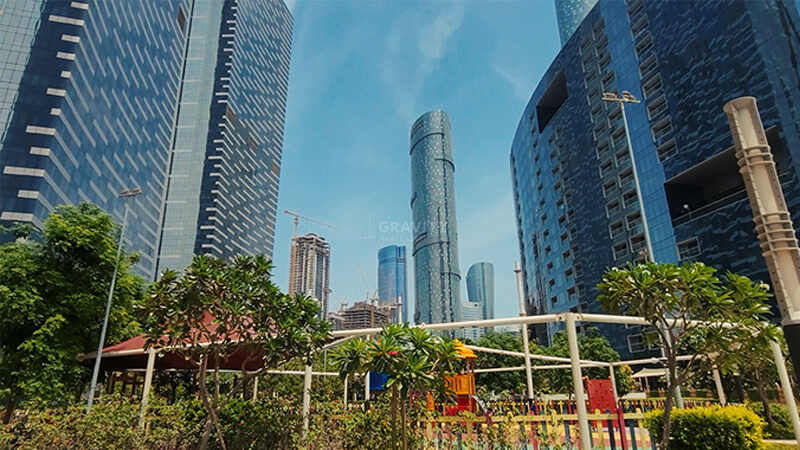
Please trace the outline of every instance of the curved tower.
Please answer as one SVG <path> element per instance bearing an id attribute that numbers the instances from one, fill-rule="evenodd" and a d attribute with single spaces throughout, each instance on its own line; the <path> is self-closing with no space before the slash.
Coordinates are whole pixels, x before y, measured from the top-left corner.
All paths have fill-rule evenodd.
<path id="1" fill-rule="evenodd" d="M 469 302 L 480 304 L 482 319 L 494 319 L 494 269 L 492 264 L 487 262 L 480 262 L 474 264 L 468 269 L 466 279 L 468 299 Z"/>
<path id="2" fill-rule="evenodd" d="M 555 0 L 555 5 L 559 31 L 560 39 L 563 47 L 587 15 L 597 2 L 599 0 Z"/>
<path id="3" fill-rule="evenodd" d="M 458 261 L 454 185 L 455 167 L 452 156 L 449 118 L 445 112 L 437 110 L 424 113 L 412 126 L 410 136 L 411 179 L 412 195 L 410 201 L 413 219 L 413 246 L 416 304 L 414 318 L 416 323 L 456 322 L 460 317 L 460 274 Z"/>
<path id="4" fill-rule="evenodd" d="M 378 285 L 379 299 L 382 305 L 393 305 L 400 308 L 400 313 L 392 317 L 391 322 L 399 321 L 401 323 L 408 322 L 408 303 L 406 273 L 406 246 L 391 245 L 380 249 L 378 253 Z"/>

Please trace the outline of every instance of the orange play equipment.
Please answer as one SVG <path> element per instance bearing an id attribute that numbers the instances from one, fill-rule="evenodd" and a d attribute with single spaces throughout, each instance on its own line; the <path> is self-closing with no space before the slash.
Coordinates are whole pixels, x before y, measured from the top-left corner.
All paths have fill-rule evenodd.
<path id="1" fill-rule="evenodd" d="M 466 368 L 464 372 L 451 376 L 445 377 L 445 385 L 456 395 L 456 404 L 445 405 L 443 413 L 446 415 L 457 415 L 459 411 L 467 410 L 475 413 L 475 401 L 473 397 L 476 393 L 475 377 L 474 372 L 474 361 L 477 357 L 474 352 L 457 339 L 455 339 L 455 349 L 460 359 L 464 359 L 466 364 Z M 434 400 L 431 394 L 427 392 L 427 405 L 429 410 L 434 410 Z"/>

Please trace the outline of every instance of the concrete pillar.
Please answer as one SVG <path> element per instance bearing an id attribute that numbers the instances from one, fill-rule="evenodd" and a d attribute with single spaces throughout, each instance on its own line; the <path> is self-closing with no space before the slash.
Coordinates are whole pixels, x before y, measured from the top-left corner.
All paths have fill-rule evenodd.
<path id="1" fill-rule="evenodd" d="M 614 366 L 609 364 L 608 369 L 609 367 L 609 373 L 612 386 L 614 402 L 617 407 L 619 407 L 619 399 L 614 370 Z"/>
<path id="2" fill-rule="evenodd" d="M 312 380 L 312 368 L 310 365 L 306 365 L 304 374 L 303 397 L 302 413 L 303 417 L 303 437 L 305 438 L 307 434 L 309 426 L 310 400 L 310 392 Z"/>
<path id="3" fill-rule="evenodd" d="M 566 327 L 573 383 L 580 435 L 582 449 L 592 449 L 591 444 L 587 409 L 580 363 L 580 359 L 576 328 L 575 323 L 576 322 L 574 313 L 566 313 Z"/>
<path id="4" fill-rule="evenodd" d="M 725 406 L 727 403 L 727 399 L 724 390 L 719 370 L 717 366 L 713 364 L 712 371 L 712 375 L 714 380 L 719 401 L 722 406 Z"/>
<path id="5" fill-rule="evenodd" d="M 257 400 L 258 390 L 259 377 L 257 376 L 255 376 L 253 382 L 253 393 L 252 400 L 255 401 Z"/>
<path id="6" fill-rule="evenodd" d="M 796 442 L 800 445 L 800 419 L 794 395 L 788 374 L 783 354 L 779 344 L 773 341 L 770 345 L 772 350 L 779 376 L 787 407 L 792 424 Z"/>
<path id="7" fill-rule="evenodd" d="M 773 291 L 781 311 L 784 333 L 794 366 L 800 368 L 800 250 L 767 138 L 754 97 L 740 97 L 725 104 L 723 109 L 726 114 L 733 137 L 739 169 L 744 181 L 754 218 L 755 226 L 771 280 Z M 797 375 L 800 382 L 800 370 Z"/>

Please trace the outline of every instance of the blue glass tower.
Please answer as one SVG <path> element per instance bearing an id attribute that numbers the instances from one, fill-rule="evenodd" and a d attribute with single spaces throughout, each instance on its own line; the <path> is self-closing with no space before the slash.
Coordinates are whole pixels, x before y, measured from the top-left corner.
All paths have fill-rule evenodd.
<path id="1" fill-rule="evenodd" d="M 278 194 L 292 31 L 292 16 L 282 0 L 195 0 L 174 149 L 171 156 L 170 174 L 159 257 L 158 273 L 167 268 L 182 270 L 191 262 L 193 254 L 210 254 L 224 259 L 239 254 L 272 253 Z"/>
<path id="2" fill-rule="evenodd" d="M 776 161 L 784 193 L 796 227 L 800 224 L 800 100 L 800 75 L 795 65 L 800 51 L 797 11 L 792 0 L 694 2 L 689 12 L 685 2 L 599 0 L 565 44 L 535 90 L 519 122 L 511 149 L 511 170 L 526 298 L 530 314 L 572 311 L 601 312 L 596 286 L 606 268 L 641 260 L 645 241 L 641 210 L 645 212 L 655 261 L 669 263 L 697 260 L 767 282 L 769 278 L 752 222 L 752 214 L 732 150 L 732 139 L 722 107 L 728 100 L 745 95 L 756 96 Z M 637 328 L 601 327 L 620 354 L 637 357 L 649 352 Z M 620 93 L 625 89 L 643 102 L 626 106 L 627 130 L 618 103 L 604 103 L 602 92 Z M 545 341 L 555 329 L 539 328 L 536 336 Z M 634 187 L 633 170 L 638 174 L 641 195 Z M 631 150 L 628 146 L 626 132 L 630 134 Z"/>
<path id="3" fill-rule="evenodd" d="M 57 205 L 88 201 L 98 205 L 121 221 L 125 205 L 117 196 L 124 188 L 141 187 L 143 193 L 131 203 L 131 218 L 126 235 L 126 245 L 141 255 L 137 270 L 148 277 L 154 271 L 164 189 L 166 183 L 187 31 L 190 2 L 183 0 L 149 1 L 145 0 L 111 1 L 7 0 L 0 3 L 0 222 L 21 221 L 40 227 L 47 216 Z"/>
<path id="4" fill-rule="evenodd" d="M 466 279 L 468 301 L 472 303 L 476 303 L 480 305 L 482 319 L 493 319 L 495 306 L 494 273 L 494 268 L 492 264 L 487 262 L 480 262 L 474 264 L 468 269 Z"/>
<path id="5" fill-rule="evenodd" d="M 564 45 L 569 39 L 598 0 L 555 0 L 555 5 L 561 43 Z"/>
<path id="6" fill-rule="evenodd" d="M 400 321 L 404 322 L 408 322 L 408 298 L 407 293 L 406 246 L 391 245 L 380 249 L 378 253 L 378 294 L 380 302 L 385 305 L 401 305 L 400 316 Z"/>
<path id="7" fill-rule="evenodd" d="M 416 298 L 415 323 L 456 322 L 461 316 L 460 284 L 461 280 L 458 261 L 457 244 L 457 229 L 455 209 L 454 180 L 455 167 L 452 154 L 449 117 L 444 112 L 436 110 L 424 114 L 412 125 L 410 137 L 411 179 L 412 194 L 410 203 L 413 217 L 413 248 Z"/>

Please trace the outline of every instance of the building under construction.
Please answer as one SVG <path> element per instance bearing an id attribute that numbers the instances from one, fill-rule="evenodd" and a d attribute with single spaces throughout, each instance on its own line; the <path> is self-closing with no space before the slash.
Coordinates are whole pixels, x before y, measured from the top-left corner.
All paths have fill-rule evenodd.
<path id="1" fill-rule="evenodd" d="M 390 322 L 390 309 L 365 302 L 356 302 L 352 307 L 340 309 L 337 313 L 328 314 L 335 329 L 356 329 L 382 327 Z"/>

